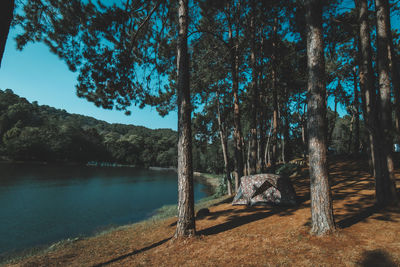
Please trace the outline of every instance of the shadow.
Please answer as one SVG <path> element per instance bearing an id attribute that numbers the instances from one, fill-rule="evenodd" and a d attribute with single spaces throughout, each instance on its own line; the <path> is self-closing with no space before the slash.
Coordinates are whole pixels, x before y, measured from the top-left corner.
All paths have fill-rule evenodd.
<path id="1" fill-rule="evenodd" d="M 231 203 L 233 201 L 234 195 L 231 196 L 227 198 L 212 205 L 210 206 L 217 206 L 223 204 Z"/>
<path id="2" fill-rule="evenodd" d="M 119 261 L 134 255 L 147 251 L 163 244 L 170 240 L 172 238 L 167 238 L 165 239 L 160 241 L 149 246 L 143 248 L 118 257 L 103 263 L 93 265 L 93 267 L 99 267 L 108 265 Z"/>
<path id="3" fill-rule="evenodd" d="M 375 190 L 375 180 L 369 172 L 369 168 L 367 160 L 354 158 L 349 157 L 345 160 L 339 158 L 331 161 L 329 166 L 330 180 L 333 198 L 334 203 L 339 203 L 334 209 L 337 225 L 341 228 L 346 228 L 358 223 L 364 221 L 370 217 L 377 220 L 391 221 L 395 222 L 400 219 L 398 208 L 387 208 L 383 209 L 377 206 L 376 207 Z"/>
<path id="4" fill-rule="evenodd" d="M 374 205 L 375 206 L 371 206 L 365 209 L 360 212 L 349 217 L 347 217 L 339 221 L 337 224 L 340 228 L 347 228 L 366 219 L 378 211 L 378 208 Z"/>
<path id="5" fill-rule="evenodd" d="M 362 258 L 359 264 L 363 267 L 373 267 L 377 266 L 388 267 L 393 267 L 397 266 L 390 255 L 386 251 L 378 249 L 377 250 L 365 251 L 362 256 Z"/>
<path id="6" fill-rule="evenodd" d="M 279 207 L 275 206 L 271 208 L 265 208 L 247 207 L 242 210 L 237 210 L 229 212 L 234 214 L 229 217 L 227 222 L 222 223 L 199 231 L 198 234 L 201 235 L 212 235 L 227 231 L 258 220 L 264 219 L 270 216 L 278 214 L 284 216 L 290 215 L 297 208 Z M 254 212 L 247 215 L 241 215 L 241 213 L 245 213 L 248 212 Z"/>

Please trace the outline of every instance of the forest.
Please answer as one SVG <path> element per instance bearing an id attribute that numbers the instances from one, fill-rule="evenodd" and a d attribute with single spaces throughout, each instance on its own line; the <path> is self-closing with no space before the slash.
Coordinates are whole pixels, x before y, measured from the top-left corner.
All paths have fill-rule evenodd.
<path id="1" fill-rule="evenodd" d="M 399 142 L 400 112 L 400 81 L 398 61 L 400 49 L 398 28 L 399 2 L 386 0 L 324 1 L 257 1 L 253 0 L 199 1 L 117 1 L 112 3 L 85 1 L 36 0 L 23 2 L 14 17 L 13 25 L 20 28 L 21 32 L 16 38 L 19 50 L 31 42 L 43 42 L 78 75 L 76 93 L 101 108 L 122 110 L 129 116 L 131 105 L 140 106 L 153 105 L 162 116 L 173 111 L 178 112 L 178 133 L 149 134 L 158 147 L 142 157 L 157 157 L 161 165 L 178 164 L 178 219 L 176 236 L 191 236 L 195 234 L 195 223 L 193 206 L 193 170 L 197 169 L 213 172 L 225 172 L 229 190 L 233 184 L 237 190 L 242 175 L 275 171 L 277 165 L 301 157 L 310 163 L 310 178 L 312 225 L 311 233 L 319 235 L 331 232 L 335 229 L 327 167 L 327 155 L 336 153 L 363 154 L 370 158 L 371 172 L 376 180 L 376 198 L 379 205 L 386 206 L 397 202 L 393 157 L 393 145 Z M 69 135 L 70 147 L 75 147 L 81 133 L 90 132 L 92 142 L 96 142 L 116 159 L 126 162 L 142 162 L 135 155 L 135 138 L 146 138 L 135 133 L 134 127 L 112 125 L 104 126 L 81 124 L 77 127 L 60 121 L 52 134 Z M 13 143 L 26 136 L 50 127 L 47 121 L 26 120 L 18 125 L 18 121 L 7 124 L 2 132 L 5 149 L 11 154 Z M 118 149 L 121 142 L 128 142 L 130 151 L 126 152 Z M 347 113 L 343 118 L 339 117 L 339 106 L 343 106 Z M 176 148 L 167 146 L 174 141 L 178 144 Z M 12 105 L 7 114 L 13 116 Z M 171 137 L 162 142 L 164 134 Z M 53 144 L 61 148 L 65 144 Z M 110 149 L 107 145 L 118 147 Z"/>
<path id="2" fill-rule="evenodd" d="M 131 165 L 137 167 L 146 168 L 150 166 L 169 167 L 177 168 L 177 133 L 169 129 L 159 129 L 153 130 L 139 126 L 107 123 L 84 115 L 70 114 L 64 110 L 54 108 L 34 102 L 30 103 L 24 98 L 17 96 L 10 88 L 4 91 L 0 90 L 0 139 L 0 156 L 7 161 L 36 161 L 40 162 L 94 164 L 98 163 Z M 211 120 L 198 112 L 193 125 L 193 155 L 194 171 L 222 174 L 224 170 L 223 155 L 219 136 L 213 137 L 204 124 Z M 347 115 L 342 118 L 328 108 L 329 125 L 331 134 L 330 154 L 345 154 L 351 151 L 350 126 L 352 122 L 351 117 Z M 286 150 L 281 152 L 287 154 L 285 162 L 285 154 L 279 155 L 279 161 L 283 164 L 294 158 L 302 158 L 303 154 L 301 136 L 290 135 Z M 367 142 L 365 134 L 365 138 L 361 138 L 362 144 Z M 233 155 L 231 151 L 228 158 L 232 159 Z M 361 149 L 364 145 L 360 149 L 360 153 L 366 152 Z"/>
<path id="3" fill-rule="evenodd" d="M 36 102 L 30 103 L 25 99 L 14 94 L 11 89 L 0 91 L 0 108 L 1 116 L 0 120 L 1 154 L 4 159 L 20 161 L 34 161 L 74 163 L 103 162 L 133 165 L 137 167 L 159 166 L 164 167 L 176 166 L 176 132 L 169 129 L 152 130 L 147 128 L 130 125 L 112 124 L 82 115 L 70 114 L 65 111 L 46 106 L 41 106 Z"/>

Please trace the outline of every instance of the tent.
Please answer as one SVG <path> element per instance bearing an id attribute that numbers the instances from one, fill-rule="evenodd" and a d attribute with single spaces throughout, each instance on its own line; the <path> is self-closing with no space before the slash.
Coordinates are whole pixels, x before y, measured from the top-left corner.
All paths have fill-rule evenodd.
<path id="1" fill-rule="evenodd" d="M 296 205 L 296 194 L 294 189 L 291 183 L 290 178 L 284 175 L 270 174 L 255 174 L 257 175 L 243 176 L 241 179 L 240 186 L 236 195 L 232 203 L 234 205 L 265 205 L 268 203 L 274 204 L 291 205 Z"/>

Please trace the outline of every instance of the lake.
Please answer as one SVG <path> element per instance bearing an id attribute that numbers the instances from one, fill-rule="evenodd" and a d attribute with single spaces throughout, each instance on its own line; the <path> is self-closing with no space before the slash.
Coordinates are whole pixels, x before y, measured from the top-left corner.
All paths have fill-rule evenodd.
<path id="1" fill-rule="evenodd" d="M 40 245 L 47 245 L 67 238 L 90 235 L 113 226 L 117 226 L 137 222 L 150 217 L 162 205 L 177 204 L 177 174 L 173 172 L 141 170 L 130 168 L 103 168 L 79 166 L 24 164 L 10 164 L 2 163 L 0 169 L 0 255 L 25 249 Z M 208 196 L 209 188 L 202 184 L 195 182 L 195 201 Z"/>

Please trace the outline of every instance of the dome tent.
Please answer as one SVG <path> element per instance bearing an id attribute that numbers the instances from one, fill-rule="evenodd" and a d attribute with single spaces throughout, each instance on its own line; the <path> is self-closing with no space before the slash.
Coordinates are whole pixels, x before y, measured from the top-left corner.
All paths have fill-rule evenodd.
<path id="1" fill-rule="evenodd" d="M 257 175 L 242 176 L 240 186 L 236 195 L 233 200 L 232 205 L 265 205 L 269 203 L 271 204 L 290 205 L 296 205 L 296 193 L 290 180 L 286 175 L 270 174 L 255 174 Z"/>

